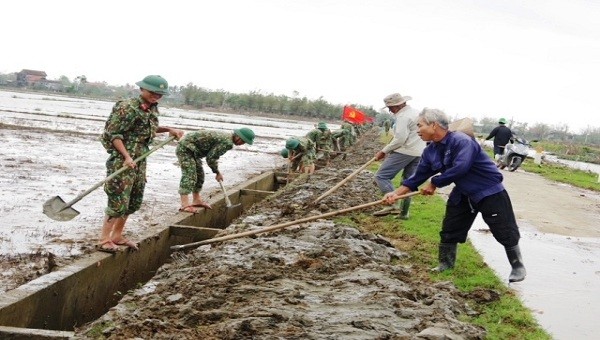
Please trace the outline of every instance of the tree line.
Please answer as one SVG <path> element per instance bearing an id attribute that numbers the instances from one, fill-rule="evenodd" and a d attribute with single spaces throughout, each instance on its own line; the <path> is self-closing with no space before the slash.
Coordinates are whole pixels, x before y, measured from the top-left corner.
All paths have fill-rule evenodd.
<path id="1" fill-rule="evenodd" d="M 291 96 L 253 91 L 246 93 L 234 93 L 220 89 L 216 90 L 210 90 L 194 84 L 190 83 L 184 86 L 170 86 L 171 95 L 163 98 L 163 103 L 170 106 L 202 110 L 251 114 L 274 114 L 296 118 L 302 117 L 330 121 L 340 121 L 343 105 L 329 103 L 322 97 L 312 100 L 296 91 Z M 63 75 L 58 80 L 36 83 L 27 87 L 27 90 L 64 93 L 74 96 L 85 96 L 99 99 L 112 100 L 134 96 L 138 94 L 138 87 L 132 83 L 118 86 L 109 85 L 105 82 L 89 82 L 84 74 L 71 79 Z M 589 127 L 579 133 L 572 132 L 567 125 L 552 126 L 544 123 L 530 124 L 512 120 L 507 124 L 516 134 L 527 139 L 546 140 L 564 143 L 600 146 L 600 127 Z M 498 118 L 485 117 L 480 119 L 471 117 L 475 123 L 475 132 L 479 135 L 486 135 L 497 125 Z M 383 122 L 392 118 L 385 112 L 377 111 L 371 107 L 353 103 L 348 103 L 352 106 L 375 118 L 375 124 L 383 127 Z M 16 73 L 6 74 L 0 73 L 0 87 L 9 88 L 16 87 Z"/>

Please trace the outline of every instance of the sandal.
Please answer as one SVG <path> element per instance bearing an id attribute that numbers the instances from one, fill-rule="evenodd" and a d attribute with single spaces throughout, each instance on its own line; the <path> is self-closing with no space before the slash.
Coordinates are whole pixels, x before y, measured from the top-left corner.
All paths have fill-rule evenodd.
<path id="1" fill-rule="evenodd" d="M 134 242 L 127 239 L 123 239 L 119 241 L 112 240 L 114 241 L 112 241 L 115 245 L 120 246 L 126 246 L 133 249 L 134 250 L 139 250 L 137 243 Z"/>
<path id="2" fill-rule="evenodd" d="M 195 208 L 194 206 L 190 205 L 191 206 L 181 207 L 180 206 L 179 211 L 182 212 L 186 212 L 190 213 L 195 214 L 199 212 L 199 209 Z"/>
<path id="3" fill-rule="evenodd" d="M 109 240 L 96 245 L 96 248 L 98 251 L 115 254 L 119 251 L 118 247 L 113 241 Z"/>
<path id="4" fill-rule="evenodd" d="M 191 206 L 194 207 L 199 207 L 204 208 L 210 210 L 212 209 L 211 205 L 203 201 L 199 201 L 201 202 L 192 203 Z"/>

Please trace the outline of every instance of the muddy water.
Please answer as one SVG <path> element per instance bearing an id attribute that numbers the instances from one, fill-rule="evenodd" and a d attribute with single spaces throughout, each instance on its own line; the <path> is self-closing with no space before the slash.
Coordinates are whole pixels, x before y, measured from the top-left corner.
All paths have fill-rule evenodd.
<path id="1" fill-rule="evenodd" d="M 80 255 L 97 236 L 102 219 L 105 194 L 101 188 L 88 195 L 74 206 L 81 214 L 69 222 L 56 222 L 42 214 L 42 203 L 57 195 L 67 202 L 104 178 L 107 155 L 97 139 L 114 102 L 35 94 L 0 91 L 0 123 L 11 127 L 0 129 L 0 187 L 0 255 L 24 254 L 37 251 L 48 251 L 60 256 Z M 229 131 L 244 125 L 252 128 L 257 136 L 254 144 L 234 148 L 220 159 L 220 169 L 224 173 L 226 186 L 237 184 L 266 170 L 277 168 L 285 162 L 277 153 L 285 144 L 285 138 L 304 135 L 314 127 L 314 122 L 282 120 L 169 108 L 161 108 L 160 125 L 179 127 L 187 132 L 203 128 L 220 131 Z M 148 158 L 148 180 L 144 205 L 139 214 L 132 215 L 128 228 L 131 232 L 139 233 L 147 223 L 156 223 L 157 218 L 166 213 L 176 213 L 179 205 L 177 190 L 180 173 L 172 142 Z M 206 178 L 203 194 L 208 195 L 220 192 L 211 170 L 205 167 Z"/>
<path id="2" fill-rule="evenodd" d="M 541 325 L 557 339 L 598 339 L 598 329 L 597 322 L 600 309 L 600 238 L 572 237 L 540 232 L 532 225 L 519 221 L 522 238 L 520 244 L 523 257 L 527 270 L 527 277 L 524 282 L 510 284 L 527 306 L 531 309 Z M 488 263 L 498 274 L 500 278 L 507 281 L 510 269 L 503 247 L 495 240 L 479 215 L 470 234 L 470 239 Z"/>

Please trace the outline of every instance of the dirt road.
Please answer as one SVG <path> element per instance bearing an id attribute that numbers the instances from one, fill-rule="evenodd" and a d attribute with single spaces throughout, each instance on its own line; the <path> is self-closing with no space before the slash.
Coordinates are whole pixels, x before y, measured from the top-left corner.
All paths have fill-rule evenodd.
<path id="1" fill-rule="evenodd" d="M 504 172 L 504 183 L 513 201 L 513 205 L 518 219 L 528 222 L 543 232 L 576 237 L 600 237 L 600 195 L 591 191 L 580 189 L 567 185 L 547 180 L 540 176 L 535 174 L 519 171 L 514 173 Z"/>
<path id="2" fill-rule="evenodd" d="M 541 325 L 557 339 L 597 339 L 596 315 L 600 312 L 600 194 L 547 180 L 538 175 L 519 170 L 513 173 L 503 172 L 505 185 L 510 195 L 522 235 L 520 243 L 528 273 L 527 279 L 521 283 L 512 285 L 527 307 L 531 309 Z M 470 235 L 471 241 L 483 256 L 486 262 L 503 278 L 509 275 L 509 267 L 503 249 L 491 236 L 482 220 L 478 218 Z"/>

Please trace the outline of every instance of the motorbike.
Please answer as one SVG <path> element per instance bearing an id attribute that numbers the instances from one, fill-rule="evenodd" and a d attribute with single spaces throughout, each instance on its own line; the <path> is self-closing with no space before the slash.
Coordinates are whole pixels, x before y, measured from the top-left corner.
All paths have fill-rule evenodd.
<path id="1" fill-rule="evenodd" d="M 498 161 L 498 167 L 501 169 L 506 169 L 511 172 L 513 172 L 518 169 L 518 168 L 526 158 L 528 155 L 529 150 L 531 146 L 531 143 L 525 139 L 520 137 L 515 137 L 512 143 L 506 144 L 504 152 L 500 157 Z"/>

